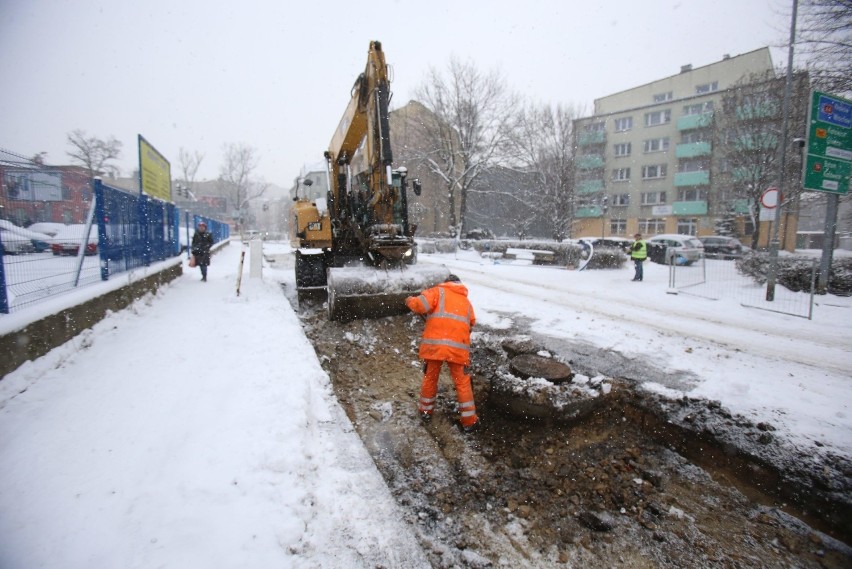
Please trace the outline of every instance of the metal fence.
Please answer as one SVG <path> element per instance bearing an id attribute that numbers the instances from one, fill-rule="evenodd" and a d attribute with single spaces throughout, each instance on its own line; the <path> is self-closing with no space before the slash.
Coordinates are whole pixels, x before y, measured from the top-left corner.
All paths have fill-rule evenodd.
<path id="1" fill-rule="evenodd" d="M 39 252 L 28 252 L 15 255 L 5 254 L 4 247 L 0 247 L 0 313 L 6 314 L 84 285 L 107 280 L 113 275 L 141 267 L 179 255 L 183 248 L 187 249 L 196 225 L 202 220 L 206 222 L 216 242 L 229 239 L 229 227 L 226 223 L 182 211 L 173 204 L 108 186 L 96 179 L 94 183 L 94 196 L 93 207 L 86 224 L 68 227 L 75 230 L 64 236 L 60 232 L 48 242 L 49 247 Z"/>
<path id="2" fill-rule="evenodd" d="M 811 319 L 813 314 L 815 282 L 818 260 L 813 258 L 811 270 L 811 282 L 810 289 L 796 292 L 788 289 L 780 284 L 776 285 L 775 297 L 773 301 L 766 301 L 766 284 L 757 282 L 751 277 L 738 272 L 735 259 L 707 258 L 703 255 L 700 260 L 689 266 L 669 265 L 669 289 L 673 292 L 689 294 L 715 300 L 732 299 L 747 307 L 776 312 Z"/>

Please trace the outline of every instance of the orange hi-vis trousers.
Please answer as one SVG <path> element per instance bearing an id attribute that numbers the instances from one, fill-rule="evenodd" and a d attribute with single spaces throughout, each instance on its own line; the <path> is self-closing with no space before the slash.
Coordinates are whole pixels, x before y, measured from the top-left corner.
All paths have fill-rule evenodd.
<path id="1" fill-rule="evenodd" d="M 461 415 L 460 421 L 463 426 L 470 426 L 477 422 L 477 418 L 470 375 L 466 374 L 464 365 L 450 362 L 446 362 L 455 385 L 458 404 Z M 439 360 L 426 360 L 426 366 L 421 389 L 419 412 L 433 414 L 438 388 L 438 383 L 443 361 Z"/>

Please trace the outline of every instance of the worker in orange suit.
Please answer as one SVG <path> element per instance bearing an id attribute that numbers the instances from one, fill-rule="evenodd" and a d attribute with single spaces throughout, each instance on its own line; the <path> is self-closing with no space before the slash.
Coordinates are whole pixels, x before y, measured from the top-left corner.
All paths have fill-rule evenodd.
<path id="1" fill-rule="evenodd" d="M 438 388 L 439 377 L 444 361 L 448 366 L 455 385 L 463 432 L 469 433 L 477 429 L 479 425 L 468 367 L 470 363 L 470 331 L 475 322 L 474 310 L 468 299 L 468 291 L 456 275 L 450 274 L 444 282 L 424 291 L 419 295 L 406 298 L 405 303 L 410 310 L 427 318 L 420 346 L 419 357 L 425 361 L 424 374 L 418 408 L 422 419 L 426 422 L 432 419 Z"/>

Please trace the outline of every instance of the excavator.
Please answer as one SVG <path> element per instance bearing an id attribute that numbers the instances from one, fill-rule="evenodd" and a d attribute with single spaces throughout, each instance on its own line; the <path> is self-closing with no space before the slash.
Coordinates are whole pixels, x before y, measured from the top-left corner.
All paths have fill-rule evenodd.
<path id="1" fill-rule="evenodd" d="M 329 187 L 326 198 L 295 197 L 291 243 L 295 250 L 295 276 L 300 301 L 307 295 L 315 296 L 318 291 L 326 293 L 329 319 L 345 321 L 361 318 L 381 317 L 406 312 L 404 298 L 444 281 L 450 272 L 444 267 L 416 265 L 417 251 L 413 236 L 417 226 L 410 222 L 408 208 L 409 184 L 415 195 L 420 195 L 421 186 L 417 179 L 409 181 L 406 167 L 392 168 L 393 158 L 389 128 L 390 78 L 380 41 L 371 41 L 366 68 L 357 78 L 351 92 L 349 102 L 325 154 Z"/>

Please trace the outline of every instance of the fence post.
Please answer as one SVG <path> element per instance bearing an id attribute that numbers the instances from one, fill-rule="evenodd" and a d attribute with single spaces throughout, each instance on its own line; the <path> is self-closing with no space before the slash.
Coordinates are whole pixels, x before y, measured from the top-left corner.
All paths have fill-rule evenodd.
<path id="1" fill-rule="evenodd" d="M 98 229 L 98 249 L 100 261 L 100 268 L 101 280 L 105 281 L 108 280 L 110 271 L 106 248 L 106 220 L 105 195 L 102 180 L 96 177 L 93 184 L 93 192 L 95 203 L 95 213 Z"/>
<path id="2" fill-rule="evenodd" d="M 0 244 L 0 313 L 9 314 L 9 309 L 7 291 L 4 262 L 4 250 L 2 244 Z"/>
<path id="3" fill-rule="evenodd" d="M 151 246 L 150 239 L 150 224 L 147 199 L 148 200 L 147 196 L 142 193 L 139 197 L 138 206 L 140 226 L 140 237 L 143 245 L 142 252 L 142 262 L 144 266 L 149 266 L 150 262 L 151 254 L 150 250 Z"/>

